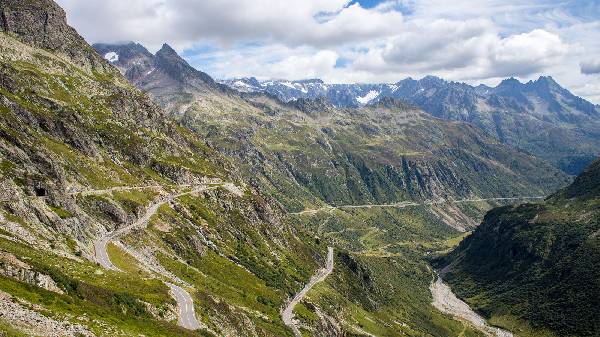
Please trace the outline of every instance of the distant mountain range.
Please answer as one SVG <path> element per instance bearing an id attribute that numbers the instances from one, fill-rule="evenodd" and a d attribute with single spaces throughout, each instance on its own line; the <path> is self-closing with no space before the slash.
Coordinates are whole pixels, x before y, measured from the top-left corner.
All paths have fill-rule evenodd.
<path id="1" fill-rule="evenodd" d="M 503 142 L 520 148 L 542 158 L 549 160 L 567 173 L 574 174 L 579 172 L 600 153 L 600 107 L 574 95 L 559 85 L 552 77 L 543 76 L 534 81 L 522 83 L 513 78 L 505 79 L 496 88 L 483 85 L 473 86 L 464 83 L 452 82 L 433 76 L 427 76 L 419 80 L 408 78 L 393 84 L 327 84 L 318 79 L 295 81 L 279 80 L 259 81 L 255 78 L 245 78 L 222 81 L 225 85 L 243 92 L 259 92 L 271 94 L 286 102 L 302 98 L 326 98 L 336 107 L 359 107 L 375 103 L 386 97 L 402 99 L 439 118 L 472 123 Z"/>
<path id="2" fill-rule="evenodd" d="M 319 79 L 311 79 L 295 81 L 279 80 L 260 81 L 253 77 L 219 81 L 215 81 L 207 74 L 193 68 L 170 47 L 166 44 L 154 55 L 139 43 L 121 44 L 97 44 L 93 46 L 102 56 L 121 71 L 129 81 L 155 98 L 162 107 L 176 115 L 182 115 L 192 103 L 199 100 L 209 92 L 225 92 L 233 90 L 248 94 L 268 94 L 284 102 L 290 102 L 295 100 L 324 98 L 337 108 L 355 108 L 377 103 L 384 98 L 401 99 L 438 118 L 471 123 L 502 142 L 519 148 L 551 162 L 566 173 L 577 174 L 600 154 L 600 108 L 560 86 L 552 77 L 544 76 L 524 84 L 513 78 L 505 79 L 496 88 L 483 85 L 476 86 L 448 81 L 432 76 L 427 76 L 419 80 L 408 78 L 393 84 L 328 84 Z"/>
<path id="3" fill-rule="evenodd" d="M 166 44 L 154 56 L 138 43 L 93 45 L 95 49 L 137 87 L 148 93 L 170 114 L 200 134 L 223 153 L 238 160 L 239 167 L 250 166 L 246 172 L 249 179 L 256 179 L 292 210 L 301 210 L 305 202 L 339 204 L 392 202 L 403 199 L 429 199 L 475 195 L 493 195 L 504 196 L 516 194 L 543 193 L 561 185 L 566 177 L 543 161 L 503 144 L 466 123 L 453 123 L 430 116 L 418 108 L 391 97 L 380 97 L 363 106 L 352 108 L 337 107 L 326 97 L 301 97 L 288 102 L 267 92 L 240 92 L 213 80 L 206 74 L 193 68 Z M 327 85 L 319 81 L 296 82 L 306 87 Z"/>

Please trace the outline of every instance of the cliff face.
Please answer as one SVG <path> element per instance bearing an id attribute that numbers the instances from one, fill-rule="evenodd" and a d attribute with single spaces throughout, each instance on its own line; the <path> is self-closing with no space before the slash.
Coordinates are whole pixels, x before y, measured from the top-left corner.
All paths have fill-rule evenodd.
<path id="1" fill-rule="evenodd" d="M 489 317 L 513 316 L 520 323 L 526 322 L 536 331 L 543 331 L 547 334 L 561 336 L 598 336 L 600 318 L 597 308 L 600 303 L 600 196 L 598 189 L 600 182 L 600 158 L 575 179 L 574 183 L 541 203 L 499 208 L 488 212 L 482 224 L 445 260 L 451 267 L 447 277 L 456 292 Z M 508 327 L 519 324 L 498 319 Z"/>
<path id="2" fill-rule="evenodd" d="M 96 54 L 76 31 L 67 24 L 65 11 L 52 0 L 37 1 L 1 0 L 0 5 L 0 29 L 10 35 L 27 44 L 64 55 L 70 60 L 84 67 L 106 71 L 111 68 Z"/>

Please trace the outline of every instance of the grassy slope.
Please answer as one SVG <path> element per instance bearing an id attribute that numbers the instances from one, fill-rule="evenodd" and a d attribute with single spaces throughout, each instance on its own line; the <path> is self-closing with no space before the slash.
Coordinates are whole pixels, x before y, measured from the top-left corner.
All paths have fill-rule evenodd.
<path id="1" fill-rule="evenodd" d="M 453 270 L 447 278 L 457 293 L 491 319 L 493 323 L 512 329 L 524 336 L 598 336 L 600 329 L 598 311 L 600 295 L 600 241 L 598 235 L 600 228 L 600 202 L 599 185 L 600 161 L 596 161 L 570 186 L 559 192 L 543 203 L 501 208 L 489 212 L 482 225 L 447 258 L 446 262 L 454 261 Z"/>
<path id="2" fill-rule="evenodd" d="M 167 120 L 146 96 L 132 88 L 114 71 L 99 73 L 78 66 L 63 58 L 46 51 L 29 47 L 0 32 L 0 70 L 2 75 L 0 115 L 0 171 L 2 183 L 14 189 L 15 199 L 2 200 L 0 207 L 3 217 L 31 231 L 43 244 L 26 243 L 9 231 L 1 232 L 19 243 L 0 239 L 1 249 L 27 260 L 36 270 L 51 275 L 66 291 L 66 295 L 57 296 L 42 289 L 2 278 L 0 289 L 43 307 L 59 317 L 79 317 L 84 313 L 100 322 L 85 324 L 99 334 L 117 329 L 128 335 L 166 336 L 171 335 L 201 335 L 178 328 L 175 324 L 151 315 L 139 301 L 145 301 L 156 307 L 159 313 L 174 304 L 165 285 L 134 267 L 125 268 L 135 260 L 115 246 L 109 245 L 111 257 L 126 271 L 122 273 L 102 271 L 95 265 L 80 259 L 78 263 L 58 254 L 90 257 L 92 241 L 102 227 L 111 229 L 131 220 L 157 196 L 153 188 L 81 197 L 64 197 L 66 187 L 79 190 L 108 188 L 115 186 L 162 185 L 165 191 L 171 190 L 176 183 L 192 182 L 204 176 L 239 182 L 228 163 L 191 132 Z M 279 222 L 279 210 L 254 190 L 245 196 L 229 202 L 230 207 L 205 203 L 201 198 L 187 197 L 179 205 L 189 208 L 188 219 L 178 219 L 178 212 L 171 211 L 173 231 L 167 235 L 154 235 L 151 244 L 167 248 L 172 255 L 161 257 L 167 267 L 188 278 L 201 292 L 194 294 L 200 306 L 211 306 L 208 310 L 199 309 L 214 330 L 224 330 L 231 334 L 243 335 L 253 330 L 265 337 L 289 334 L 278 319 L 278 307 L 289 294 L 299 288 L 315 267 L 316 250 L 325 250 L 308 243 L 286 224 Z M 204 256 L 189 250 L 192 234 L 185 229 L 199 230 L 202 225 L 213 226 L 205 229 L 215 235 L 213 247 L 202 244 Z M 139 243 L 145 239 L 144 232 L 136 232 L 126 239 Z M 41 185 L 50 197 L 43 199 L 31 195 Z M 203 280 L 185 272 L 192 267 L 204 274 Z M 234 274 L 242 280 L 236 285 L 227 278 Z M 247 239 L 268 233 L 263 239 L 251 242 Z M 222 311 L 224 301 L 230 301 L 226 311 Z M 269 273 L 277 263 L 277 275 Z M 290 245 L 298 249 L 286 251 Z"/>
<path id="3" fill-rule="evenodd" d="M 419 111 L 396 102 L 357 110 L 336 110 L 321 106 L 306 112 L 261 96 L 243 99 L 232 96 L 209 95 L 205 101 L 192 106 L 181 120 L 202 135 L 224 153 L 231 155 L 245 174 L 275 197 L 290 210 L 299 210 L 326 202 L 332 204 L 357 204 L 390 202 L 441 197 L 456 197 L 472 195 L 503 196 L 530 194 L 545 194 L 566 182 L 566 176 L 546 163 L 502 145 L 466 124 L 449 122 L 432 118 Z"/>

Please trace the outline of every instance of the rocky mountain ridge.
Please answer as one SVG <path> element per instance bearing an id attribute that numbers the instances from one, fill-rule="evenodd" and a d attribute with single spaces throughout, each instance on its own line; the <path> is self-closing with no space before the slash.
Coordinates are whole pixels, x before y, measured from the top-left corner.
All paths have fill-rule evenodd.
<path id="1" fill-rule="evenodd" d="M 156 99 L 163 108 L 170 111 L 174 109 L 178 109 L 174 114 L 182 114 L 187 106 L 193 101 L 201 98 L 200 94 L 215 92 L 227 91 L 227 87 L 218 84 L 208 75 L 192 67 L 182 58 L 168 44 L 164 44 L 160 50 L 154 55 L 141 45 L 132 42 L 124 44 L 94 44 L 93 48 L 111 64 L 115 67 L 133 84 Z"/>
<path id="2" fill-rule="evenodd" d="M 472 123 L 503 142 L 523 149 L 540 157 L 551 161 L 567 173 L 576 174 L 599 154 L 600 142 L 600 109 L 591 103 L 572 94 L 557 83 L 552 77 L 542 76 L 536 80 L 522 83 L 513 78 L 506 79 L 495 87 L 480 85 L 475 87 L 463 83 L 451 82 L 432 76 L 427 76 L 419 80 L 408 78 L 392 84 L 327 84 L 317 79 L 298 81 L 277 80 L 259 81 L 254 78 L 245 78 L 221 81 L 226 85 L 242 92 L 255 93 L 269 93 L 286 102 L 301 98 L 305 99 L 326 98 L 336 107 L 359 107 L 374 103 L 386 97 L 404 100 L 422 109 L 433 116 L 445 119 Z"/>

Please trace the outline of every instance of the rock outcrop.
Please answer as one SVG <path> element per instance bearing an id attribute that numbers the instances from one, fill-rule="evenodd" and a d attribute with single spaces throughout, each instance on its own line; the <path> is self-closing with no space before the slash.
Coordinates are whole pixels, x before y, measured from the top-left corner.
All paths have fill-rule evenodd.
<path id="1" fill-rule="evenodd" d="M 51 277 L 40 272 L 34 270 L 26 263 L 25 263 L 12 254 L 4 251 L 0 251 L 0 275 L 14 279 L 18 281 L 30 284 L 51 291 L 61 294 L 64 292 L 57 285 Z"/>
<path id="2" fill-rule="evenodd" d="M 3 0 L 0 3 L 0 30 L 17 38 L 23 42 L 34 46 L 63 54 L 69 59 L 76 63 L 87 68 L 107 70 L 111 69 L 87 44 L 81 36 L 71 27 L 67 24 L 65 11 L 53 1 L 49 0 L 39 1 Z"/>

